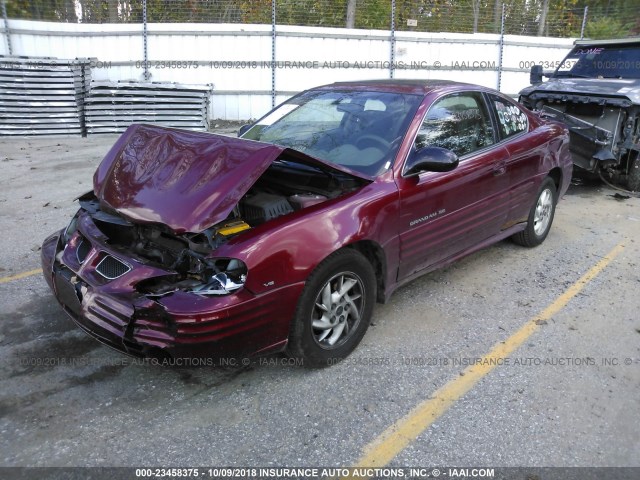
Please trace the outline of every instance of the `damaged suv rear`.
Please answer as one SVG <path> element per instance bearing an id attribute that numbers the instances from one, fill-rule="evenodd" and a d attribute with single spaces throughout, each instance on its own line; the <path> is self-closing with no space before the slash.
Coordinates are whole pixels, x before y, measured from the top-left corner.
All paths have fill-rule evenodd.
<path id="1" fill-rule="evenodd" d="M 592 40 L 576 41 L 574 47 L 547 82 L 542 82 L 542 71 L 540 66 L 531 67 L 531 85 L 520 92 L 520 102 L 527 107 L 564 123 L 570 128 L 570 147 L 575 165 L 590 172 L 599 174 L 605 182 L 612 183 L 632 191 L 640 191 L 640 38 L 596 41 Z"/>

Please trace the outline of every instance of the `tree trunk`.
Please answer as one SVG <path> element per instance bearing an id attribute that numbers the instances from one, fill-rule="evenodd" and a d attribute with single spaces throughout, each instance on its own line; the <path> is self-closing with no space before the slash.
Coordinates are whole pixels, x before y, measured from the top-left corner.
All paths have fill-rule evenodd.
<path id="1" fill-rule="evenodd" d="M 117 23 L 118 21 L 118 0 L 110 0 L 108 3 L 108 17 L 109 23 Z"/>
<path id="2" fill-rule="evenodd" d="M 73 23 L 77 23 L 77 15 L 75 10 L 75 6 L 73 0 L 64 0 L 63 9 L 63 13 L 62 11 L 63 16 L 62 20 L 66 22 Z"/>
<path id="3" fill-rule="evenodd" d="M 347 6 L 346 19 L 346 28 L 354 28 L 355 26 L 356 1 L 357 0 L 348 0 Z"/>
<path id="4" fill-rule="evenodd" d="M 480 0 L 472 0 L 473 18 L 473 33 L 477 33 L 478 29 L 479 16 Z"/>
<path id="5" fill-rule="evenodd" d="M 549 4 L 548 0 L 543 0 L 541 13 L 539 22 L 537 35 L 541 37 L 544 33 L 546 24 L 546 20 L 548 12 Z"/>
<path id="6" fill-rule="evenodd" d="M 494 11 L 494 28 L 496 32 L 500 31 L 501 22 L 502 8 L 502 4 L 501 0 L 495 0 Z"/>

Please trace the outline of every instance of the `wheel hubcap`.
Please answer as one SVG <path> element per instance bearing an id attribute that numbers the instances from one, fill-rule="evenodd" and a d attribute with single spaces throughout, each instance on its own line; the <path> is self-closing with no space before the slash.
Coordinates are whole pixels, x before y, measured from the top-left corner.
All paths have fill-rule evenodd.
<path id="1" fill-rule="evenodd" d="M 364 288 L 362 281 L 356 274 L 350 272 L 337 274 L 327 282 L 317 295 L 311 316 L 313 336 L 317 344 L 323 348 L 330 349 L 340 346 L 352 335 L 360 321 L 364 306 L 363 292 Z"/>
<path id="2" fill-rule="evenodd" d="M 545 189 L 540 195 L 537 202 L 534 218 L 534 231 L 537 236 L 543 235 L 546 231 L 550 223 L 553 204 L 553 195 L 549 189 Z"/>

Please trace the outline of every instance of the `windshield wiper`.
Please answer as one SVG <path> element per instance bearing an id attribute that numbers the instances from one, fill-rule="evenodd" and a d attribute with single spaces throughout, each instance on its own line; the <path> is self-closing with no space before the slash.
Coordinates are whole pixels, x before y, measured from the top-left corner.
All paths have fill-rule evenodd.
<path id="1" fill-rule="evenodd" d="M 330 180 L 335 182 L 339 185 L 340 183 L 337 176 L 332 172 L 319 166 L 283 159 L 277 159 L 274 163 L 282 164 L 288 166 L 294 166 L 294 167 L 302 170 L 307 169 L 311 169 L 319 172 L 327 176 Z"/>
<path id="2" fill-rule="evenodd" d="M 557 78 L 558 77 L 565 77 L 584 78 L 596 78 L 595 76 L 579 74 L 577 74 L 569 72 L 558 72 L 553 75 L 553 77 Z"/>

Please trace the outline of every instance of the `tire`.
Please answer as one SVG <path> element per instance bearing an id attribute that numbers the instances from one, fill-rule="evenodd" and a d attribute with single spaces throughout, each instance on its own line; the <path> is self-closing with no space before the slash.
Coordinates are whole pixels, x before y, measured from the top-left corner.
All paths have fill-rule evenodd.
<path id="1" fill-rule="evenodd" d="M 627 181 L 627 185 L 630 191 L 635 192 L 640 192 L 640 155 L 636 155 L 636 157 L 631 161 Z"/>
<path id="2" fill-rule="evenodd" d="M 543 182 L 536 196 L 528 217 L 526 229 L 512 236 L 513 241 L 518 244 L 527 247 L 534 247 L 539 245 L 544 242 L 550 230 L 554 218 L 557 201 L 557 192 L 555 184 L 551 178 L 547 177 Z"/>
<path id="3" fill-rule="evenodd" d="M 374 268 L 363 255 L 353 249 L 344 249 L 336 252 L 325 259 L 308 278 L 298 303 L 291 326 L 287 350 L 289 356 L 301 359 L 304 366 L 314 368 L 330 366 L 338 362 L 350 354 L 360 342 L 369 326 L 376 297 L 376 282 Z"/>

